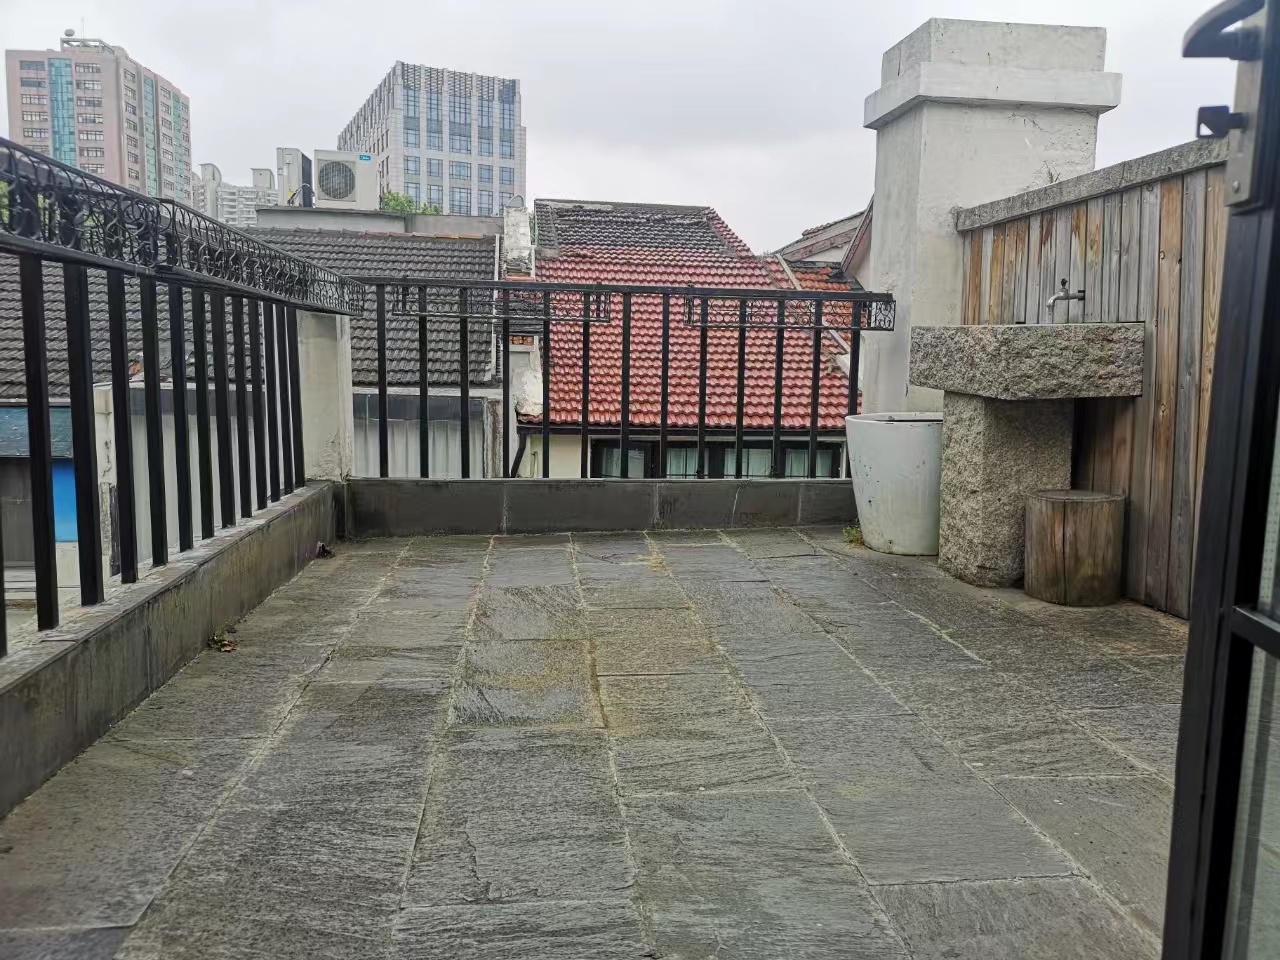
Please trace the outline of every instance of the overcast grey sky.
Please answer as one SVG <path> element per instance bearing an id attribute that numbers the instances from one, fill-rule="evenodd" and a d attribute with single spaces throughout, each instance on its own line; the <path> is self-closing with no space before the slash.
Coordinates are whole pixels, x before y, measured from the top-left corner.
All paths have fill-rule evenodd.
<path id="1" fill-rule="evenodd" d="M 1212 0 L 1077 0 L 1069 4 L 1027 0 L 647 0 L 638 4 L 593 0 L 305 0 L 195 4 L 149 0 L 0 0 L 5 47 L 55 47 L 65 27 L 113 42 L 179 86 L 192 100 L 193 162 L 216 162 L 231 182 L 248 183 L 250 166 L 273 166 L 276 145 L 333 149 L 340 130 L 396 59 L 517 78 L 522 80 L 531 196 L 709 204 L 756 250 L 775 249 L 809 226 L 861 209 L 873 188 L 875 134 L 861 128 L 863 98 L 878 86 L 880 54 L 931 16 L 1103 26 L 1108 30 L 1107 69 L 1124 73 L 1122 106 L 1101 118 L 1098 163 L 1108 164 L 1191 139 L 1197 105 L 1229 102 L 1233 74 L 1230 65 L 1179 58 L 1181 35 Z"/>

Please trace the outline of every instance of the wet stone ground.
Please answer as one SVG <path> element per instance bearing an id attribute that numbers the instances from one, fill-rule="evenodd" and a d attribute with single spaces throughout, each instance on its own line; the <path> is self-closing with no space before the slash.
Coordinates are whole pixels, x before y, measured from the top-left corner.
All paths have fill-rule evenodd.
<path id="1" fill-rule="evenodd" d="M 361 958 L 787 958 L 1156 958 L 1158 951 L 1185 626 L 1137 605 L 1073 611 L 953 582 L 927 562 L 847 548 L 838 529 L 391 540 L 345 544 L 274 595 L 237 628 L 234 651 L 207 651 L 0 824 L 0 956 L 7 958 Z"/>

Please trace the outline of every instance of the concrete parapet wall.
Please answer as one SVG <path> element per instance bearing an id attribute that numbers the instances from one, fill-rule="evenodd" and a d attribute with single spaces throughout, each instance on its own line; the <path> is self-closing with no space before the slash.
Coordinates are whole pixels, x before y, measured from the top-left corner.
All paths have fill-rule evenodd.
<path id="1" fill-rule="evenodd" d="M 114 587 L 103 605 L 84 609 L 30 643 L 20 643 L 0 664 L 0 814 L 2 816 L 163 684 L 204 648 L 209 638 L 241 618 L 313 560 L 318 542 L 334 540 L 341 498 L 335 483 L 313 483 L 245 524 L 203 543 L 133 584 Z"/>
<path id="2" fill-rule="evenodd" d="M 346 523 L 348 536 L 367 537 L 445 534 L 495 534 L 656 529 L 686 529 L 852 523 L 857 515 L 849 480 L 529 480 L 499 480 L 352 479 L 347 485 Z"/>

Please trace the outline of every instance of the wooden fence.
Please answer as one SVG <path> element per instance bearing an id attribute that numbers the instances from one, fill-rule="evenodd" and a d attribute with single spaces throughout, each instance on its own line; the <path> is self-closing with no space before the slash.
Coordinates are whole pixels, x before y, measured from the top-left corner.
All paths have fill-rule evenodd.
<path id="1" fill-rule="evenodd" d="M 1125 591 L 1129 597 L 1183 617 L 1187 617 L 1213 364 L 1226 229 L 1223 166 L 1199 166 L 1143 182 L 964 230 L 963 323 L 1129 322 L 1145 324 L 1146 342 L 1142 397 L 1077 401 L 1073 486 L 1128 494 Z M 1084 288 L 1085 299 L 1045 306 L 1064 278 L 1071 292 Z M 999 204 L 960 213 L 959 226 L 993 219 Z M 1103 183 L 1136 179 L 1100 171 L 1077 179 L 1082 186 L 1092 178 Z M 1195 158 L 1188 166 L 1202 161 L 1206 151 L 1179 148 Z"/>

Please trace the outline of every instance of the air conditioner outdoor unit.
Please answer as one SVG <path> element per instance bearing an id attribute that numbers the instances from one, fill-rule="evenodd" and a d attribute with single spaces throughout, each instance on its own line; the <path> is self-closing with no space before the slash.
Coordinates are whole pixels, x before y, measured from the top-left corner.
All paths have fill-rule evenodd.
<path id="1" fill-rule="evenodd" d="M 379 194 L 376 169 L 370 155 L 364 154 L 317 150 L 315 154 L 314 170 L 315 206 L 325 208 L 339 208 L 361 210 L 377 210 L 379 205 Z"/>

